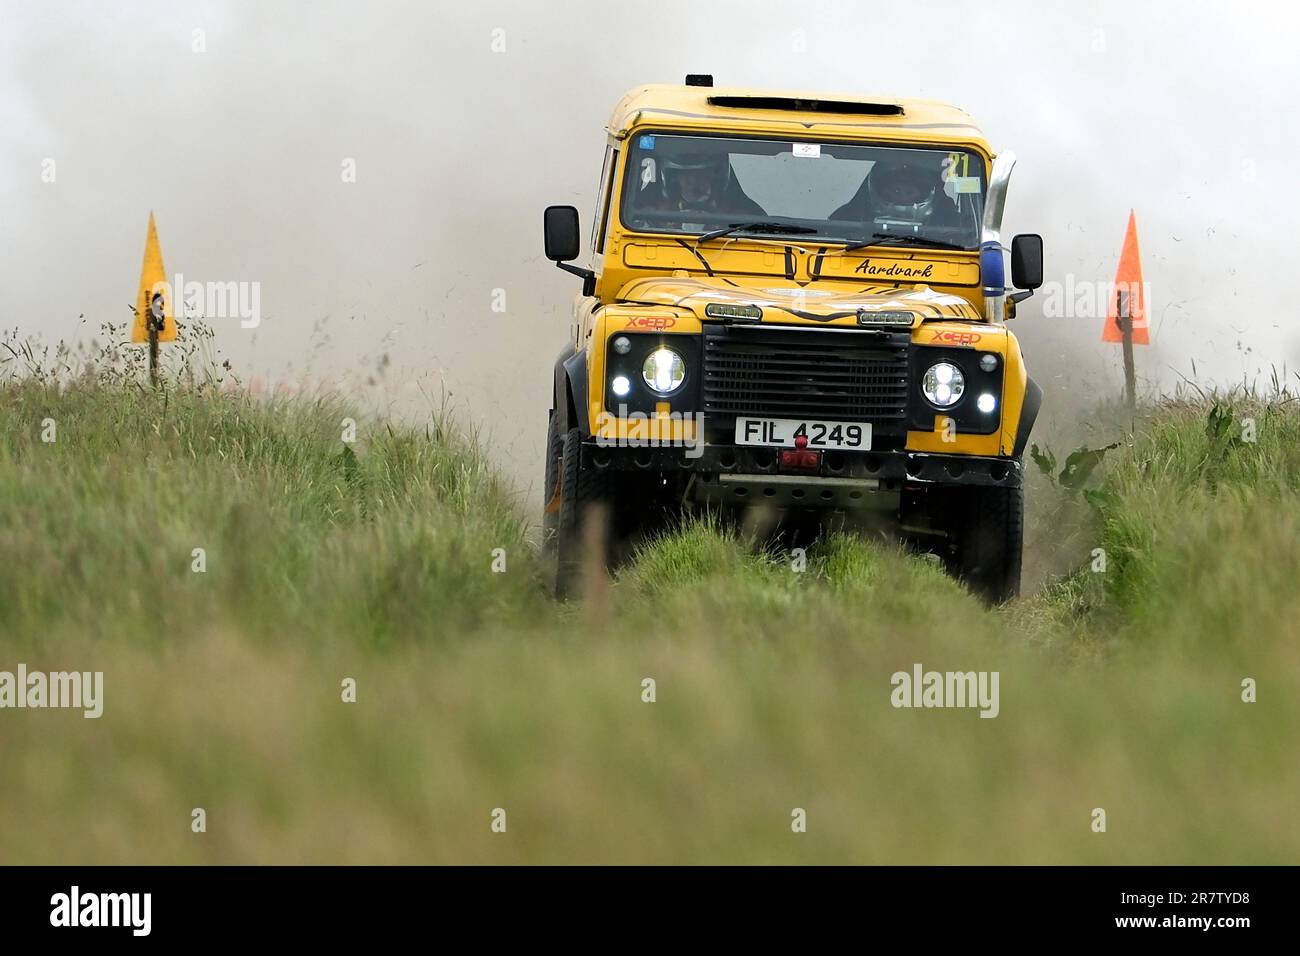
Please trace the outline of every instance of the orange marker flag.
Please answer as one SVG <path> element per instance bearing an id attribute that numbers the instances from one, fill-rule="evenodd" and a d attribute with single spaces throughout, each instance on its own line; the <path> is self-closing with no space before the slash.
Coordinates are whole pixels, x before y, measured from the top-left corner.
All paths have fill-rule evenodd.
<path id="1" fill-rule="evenodd" d="M 158 341 L 174 341 L 177 335 L 172 298 L 173 294 L 167 279 L 153 214 L 151 210 L 149 221 L 139 289 L 136 302 L 136 313 L 132 333 L 132 342 L 147 342 L 149 338 L 147 324 L 156 291 L 160 298 L 158 305 L 163 317 L 163 324 L 158 336 Z"/>
<path id="2" fill-rule="evenodd" d="M 1132 322 L 1132 343 L 1137 344 L 1148 344 L 1148 322 L 1135 216 L 1131 210 L 1115 280 L 1115 289 L 1111 292 L 1102 339 L 1106 342 L 1122 342 L 1122 331 L 1117 321 L 1118 313 L 1118 300 L 1121 294 L 1126 297 Z"/>

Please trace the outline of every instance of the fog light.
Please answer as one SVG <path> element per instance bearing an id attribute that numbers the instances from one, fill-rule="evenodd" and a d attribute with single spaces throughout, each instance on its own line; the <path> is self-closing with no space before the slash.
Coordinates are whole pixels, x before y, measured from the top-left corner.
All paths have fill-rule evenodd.
<path id="1" fill-rule="evenodd" d="M 625 355 L 630 351 L 631 345 L 630 339 L 625 336 L 619 336 L 613 340 L 613 347 L 615 352 L 620 355 Z"/>
<path id="2" fill-rule="evenodd" d="M 613 392 L 616 396 L 623 397 L 627 396 L 630 391 L 630 380 L 625 376 L 620 375 L 615 377 L 612 381 L 611 386 Z"/>
<path id="3" fill-rule="evenodd" d="M 994 395 L 990 393 L 983 393 L 978 396 L 977 404 L 978 410 L 983 413 L 990 413 L 996 408 L 996 400 Z"/>
<path id="4" fill-rule="evenodd" d="M 990 373 L 996 370 L 998 366 L 998 357 L 992 353 L 987 353 L 981 356 L 979 363 L 980 369 L 987 373 Z"/>

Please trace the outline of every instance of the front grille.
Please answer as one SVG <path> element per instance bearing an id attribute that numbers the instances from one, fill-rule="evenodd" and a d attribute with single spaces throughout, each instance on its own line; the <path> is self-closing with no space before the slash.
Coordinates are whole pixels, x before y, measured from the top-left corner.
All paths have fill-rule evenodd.
<path id="1" fill-rule="evenodd" d="M 906 428 L 909 332 L 886 333 L 811 327 L 799 329 L 706 324 L 704 339 L 703 410 L 708 415 L 867 421 L 883 432 L 903 432 Z"/>

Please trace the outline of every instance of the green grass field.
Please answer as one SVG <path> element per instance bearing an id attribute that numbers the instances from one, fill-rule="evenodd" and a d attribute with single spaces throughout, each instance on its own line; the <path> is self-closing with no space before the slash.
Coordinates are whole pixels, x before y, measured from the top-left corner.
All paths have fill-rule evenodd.
<path id="1" fill-rule="evenodd" d="M 1033 475 L 1027 570 L 1065 556 L 1079 570 L 1006 607 L 988 611 L 929 562 L 886 545 L 836 534 L 811 549 L 807 571 L 707 520 L 653 544 L 590 602 L 557 607 L 544 595 L 530 522 L 479 451 L 440 426 L 405 429 L 357 416 L 334 399 L 259 400 L 191 384 L 157 393 L 129 383 L 23 377 L 0 383 L 0 669 L 104 671 L 104 715 L 96 721 L 69 710 L 0 710 L 0 863 L 1296 863 L 1299 859 L 1300 589 L 1300 411 L 1287 395 L 1166 402 L 1102 427 L 1118 443 L 1081 490 Z M 924 668 L 1000 672 L 1000 713 L 891 707 L 891 674 Z M 359 420 L 355 445 L 340 442 L 347 416 Z M 1243 678 L 1258 681 L 1258 702 L 1241 701 Z M 792 809 L 806 810 L 807 832 L 791 832 Z M 1106 810 L 1107 832 L 1092 832 L 1093 808 Z M 506 810 L 507 832 L 491 831 L 493 809 Z M 190 830 L 195 807 L 206 810 L 206 833 Z M 357 702 L 342 702 L 343 679 L 356 680 Z M 656 702 L 642 702 L 643 679 L 656 681 Z M 1254 419 L 1257 441 L 1240 440 L 1245 417 Z M 1093 548 L 1105 549 L 1106 571 L 1093 572 Z M 207 570 L 191 570 L 201 547 Z"/>

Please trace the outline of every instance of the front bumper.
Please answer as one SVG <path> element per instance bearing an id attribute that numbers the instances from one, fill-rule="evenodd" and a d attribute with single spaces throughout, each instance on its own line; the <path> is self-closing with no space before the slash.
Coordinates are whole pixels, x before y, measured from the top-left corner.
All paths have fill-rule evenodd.
<path id="1" fill-rule="evenodd" d="M 896 488 L 916 484 L 1021 487 L 1023 480 L 1022 462 L 1009 458 L 883 450 L 862 452 L 824 451 L 818 473 L 787 473 L 793 478 L 858 479 L 880 488 Z M 732 475 L 786 475 L 779 467 L 779 449 L 725 444 L 636 446 L 605 444 L 591 438 L 582 444 L 582 466 L 601 470 Z"/>

